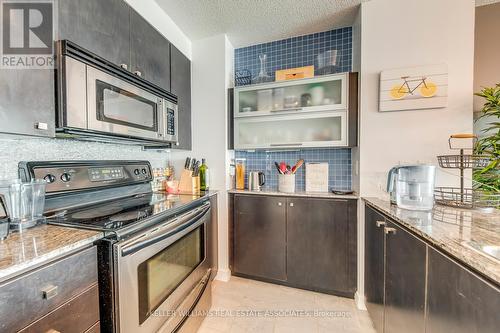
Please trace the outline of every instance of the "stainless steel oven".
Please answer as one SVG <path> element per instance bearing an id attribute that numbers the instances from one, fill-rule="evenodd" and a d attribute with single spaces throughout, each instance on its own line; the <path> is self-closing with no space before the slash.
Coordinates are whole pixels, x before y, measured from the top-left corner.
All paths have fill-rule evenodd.
<path id="1" fill-rule="evenodd" d="M 181 326 L 194 306 L 201 304 L 199 300 L 202 296 L 210 280 L 210 264 L 207 258 L 207 231 L 210 221 L 210 204 L 206 203 L 201 206 L 143 232 L 132 238 L 114 244 L 114 253 L 116 254 L 115 269 L 118 273 L 115 277 L 118 290 L 117 297 L 118 311 L 116 315 L 119 322 L 120 332 L 155 332 L 159 331 L 172 332 Z"/>
<path id="2" fill-rule="evenodd" d="M 127 140 L 178 143 L 178 110 L 175 97 L 141 78 L 102 59 L 97 60 L 96 56 L 90 57 L 83 51 L 74 46 L 69 51 L 59 43 L 58 52 L 58 94 L 59 108 L 57 125 L 59 132 L 99 137 L 112 137 L 116 140 Z"/>

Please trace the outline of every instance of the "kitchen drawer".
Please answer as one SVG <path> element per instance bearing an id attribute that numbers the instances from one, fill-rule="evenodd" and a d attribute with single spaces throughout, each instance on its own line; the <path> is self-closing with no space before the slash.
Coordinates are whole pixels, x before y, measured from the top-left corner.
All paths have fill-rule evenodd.
<path id="1" fill-rule="evenodd" d="M 12 332 L 20 330 L 84 291 L 97 282 L 97 252 L 95 246 L 42 267 L 34 271 L 25 274 L 0 286 L 0 332 Z"/>
<path id="2" fill-rule="evenodd" d="M 27 327 L 20 331 L 20 333 L 57 332 L 63 333 L 84 332 L 99 332 L 99 327 L 93 328 L 98 325 L 99 317 L 99 297 L 97 284 L 94 285 L 82 293 L 40 319 Z"/>

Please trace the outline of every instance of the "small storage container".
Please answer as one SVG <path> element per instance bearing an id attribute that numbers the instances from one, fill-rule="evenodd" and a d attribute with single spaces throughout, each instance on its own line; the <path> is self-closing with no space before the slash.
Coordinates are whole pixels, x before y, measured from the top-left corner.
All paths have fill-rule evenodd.
<path id="1" fill-rule="evenodd" d="M 278 175 L 278 190 L 279 192 L 290 193 L 294 193 L 295 191 L 295 174 L 282 174 Z"/>

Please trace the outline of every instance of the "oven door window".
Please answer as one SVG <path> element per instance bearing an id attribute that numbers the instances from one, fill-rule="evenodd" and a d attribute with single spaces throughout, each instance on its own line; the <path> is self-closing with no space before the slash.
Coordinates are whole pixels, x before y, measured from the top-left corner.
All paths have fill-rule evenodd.
<path id="1" fill-rule="evenodd" d="M 157 132 L 158 128 L 157 106 L 156 102 L 150 100 L 125 90 L 96 79 L 97 119 L 105 122 Z"/>
<path id="2" fill-rule="evenodd" d="M 202 225 L 142 263 L 138 267 L 139 303 L 139 321 L 141 325 L 169 296 L 195 269 L 204 259 L 205 255 L 204 238 L 204 226 Z"/>

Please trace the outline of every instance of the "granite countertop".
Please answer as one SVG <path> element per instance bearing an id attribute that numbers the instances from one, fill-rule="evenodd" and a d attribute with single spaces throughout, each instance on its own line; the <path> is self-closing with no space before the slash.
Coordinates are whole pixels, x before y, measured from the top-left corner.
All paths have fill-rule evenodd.
<path id="1" fill-rule="evenodd" d="M 89 245 L 103 236 L 100 232 L 42 224 L 23 231 L 22 233 L 16 232 L 12 233 L 4 240 L 0 241 L 0 282 L 42 265 L 54 259 L 62 256 L 75 250 Z"/>
<path id="2" fill-rule="evenodd" d="M 500 284 L 500 260 L 487 253 L 490 248 L 500 246 L 500 209 L 493 212 L 485 212 L 478 210 L 470 210 L 436 205 L 432 211 L 427 212 L 406 210 L 390 204 L 388 200 L 376 198 L 363 198 L 367 203 L 382 212 L 424 239 L 434 246 L 449 254 L 490 279 Z"/>
<path id="3" fill-rule="evenodd" d="M 347 195 L 334 194 L 330 192 L 312 192 L 298 191 L 293 193 L 289 193 L 279 192 L 275 190 L 265 189 L 260 190 L 262 191 L 251 191 L 246 189 L 244 190 L 238 190 L 234 189 L 227 192 L 234 194 L 239 194 L 262 195 L 276 196 L 295 197 L 304 197 L 317 198 L 340 199 L 357 199 L 359 198 L 356 193 Z"/>

